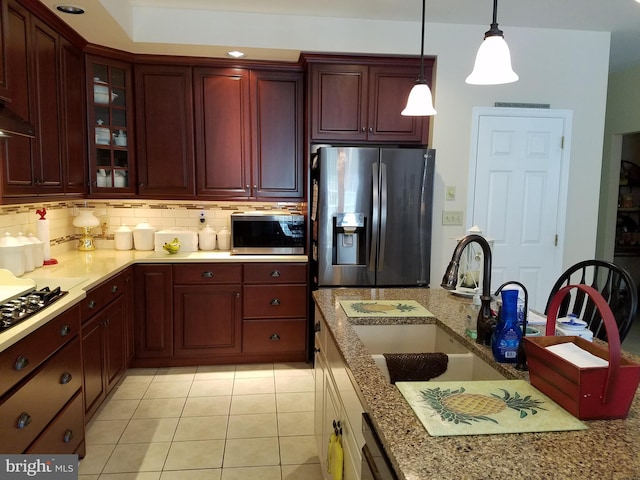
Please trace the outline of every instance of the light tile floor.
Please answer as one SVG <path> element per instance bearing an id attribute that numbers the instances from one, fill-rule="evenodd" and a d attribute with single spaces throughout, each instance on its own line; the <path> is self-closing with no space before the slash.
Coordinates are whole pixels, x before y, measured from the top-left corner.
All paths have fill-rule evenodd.
<path id="1" fill-rule="evenodd" d="M 86 435 L 87 455 L 79 464 L 79 480 L 322 480 L 322 475 L 313 433 L 314 386 L 313 371 L 307 364 L 260 364 L 250 365 L 184 367 L 153 369 L 130 369 L 88 425 Z"/>

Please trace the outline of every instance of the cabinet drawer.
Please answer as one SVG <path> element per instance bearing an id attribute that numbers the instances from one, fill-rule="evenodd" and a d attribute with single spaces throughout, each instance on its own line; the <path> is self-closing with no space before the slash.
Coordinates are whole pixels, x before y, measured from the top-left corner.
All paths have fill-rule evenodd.
<path id="1" fill-rule="evenodd" d="M 306 348 L 306 320 L 300 319 L 290 320 L 247 320 L 243 321 L 243 353 L 274 353 L 297 352 L 304 352 Z"/>
<path id="2" fill-rule="evenodd" d="M 254 284 L 291 283 L 307 283 L 307 264 L 287 263 L 246 263 L 244 266 L 244 282 Z"/>
<path id="3" fill-rule="evenodd" d="M 78 333 L 80 328 L 79 306 L 74 306 L 56 317 L 17 343 L 0 353 L 0 395 L 3 394 L 34 370 L 47 358 Z"/>
<path id="4" fill-rule="evenodd" d="M 204 264 L 176 265 L 173 266 L 173 274 L 174 284 L 216 284 L 241 283 L 242 279 L 242 267 L 240 264 L 202 263 Z"/>
<path id="5" fill-rule="evenodd" d="M 243 318 L 269 318 L 306 317 L 307 301 L 307 290 L 305 285 L 250 285 L 243 288 Z"/>
<path id="6" fill-rule="evenodd" d="M 55 355 L 38 370 L 33 377 L 18 390 L 3 401 L 0 407 L 0 451 L 4 453 L 20 453 L 24 451 L 74 395 L 80 388 L 82 379 L 80 351 L 80 341 L 77 337 Z"/>
<path id="7" fill-rule="evenodd" d="M 33 454 L 73 454 L 84 438 L 84 428 L 82 394 L 79 391 L 74 398 L 67 404 L 63 410 L 29 449 L 26 453 Z"/>
<path id="8" fill-rule="evenodd" d="M 87 292 L 86 298 L 81 303 L 81 317 L 83 322 L 87 321 L 93 315 L 98 312 L 113 300 L 124 292 L 125 288 L 125 280 L 124 275 L 119 274 Z"/>

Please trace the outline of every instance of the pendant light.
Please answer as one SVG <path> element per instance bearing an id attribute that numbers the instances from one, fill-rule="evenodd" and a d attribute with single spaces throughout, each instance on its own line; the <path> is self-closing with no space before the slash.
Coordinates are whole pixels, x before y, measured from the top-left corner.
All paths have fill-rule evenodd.
<path id="1" fill-rule="evenodd" d="M 420 73 L 415 83 L 414 87 L 410 91 L 406 107 L 402 110 L 401 115 L 406 116 L 431 116 L 437 113 L 433 106 L 432 94 L 424 75 L 424 43 L 425 21 L 425 14 L 426 0 L 422 1 L 422 24 L 421 45 L 420 68 Z"/>
<path id="2" fill-rule="evenodd" d="M 503 32 L 498 28 L 497 17 L 497 0 L 494 0 L 493 7 L 493 21 L 490 26 L 490 29 L 485 33 L 484 40 L 479 49 L 477 54 L 473 71 L 466 79 L 466 83 L 478 85 L 493 85 L 511 83 L 517 81 L 519 78 L 512 68 L 509 47 L 504 39 Z"/>

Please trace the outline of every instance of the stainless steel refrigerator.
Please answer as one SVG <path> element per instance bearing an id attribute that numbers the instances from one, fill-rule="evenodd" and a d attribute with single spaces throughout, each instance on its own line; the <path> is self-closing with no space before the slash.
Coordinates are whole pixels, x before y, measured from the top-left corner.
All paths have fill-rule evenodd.
<path id="1" fill-rule="evenodd" d="M 430 279 L 433 183 L 434 179 L 435 149 L 347 147 L 320 147 L 315 162 L 312 175 L 313 197 L 311 207 L 313 226 L 313 256 L 318 286 L 428 286 Z"/>

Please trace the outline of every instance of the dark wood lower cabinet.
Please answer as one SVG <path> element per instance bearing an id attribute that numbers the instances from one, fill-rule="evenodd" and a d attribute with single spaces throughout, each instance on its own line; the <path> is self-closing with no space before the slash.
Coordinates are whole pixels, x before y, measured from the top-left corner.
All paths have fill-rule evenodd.
<path id="1" fill-rule="evenodd" d="M 182 285 L 174 287 L 174 356 L 180 356 L 236 354 L 241 352 L 242 318 L 241 285 Z"/>
<path id="2" fill-rule="evenodd" d="M 117 383 L 121 377 L 126 367 L 125 348 L 125 324 L 124 299 L 121 295 L 99 313 L 86 322 L 82 327 L 83 371 L 84 380 L 85 410 L 88 419 L 93 415 L 104 399 Z"/>
<path id="3" fill-rule="evenodd" d="M 159 367 L 189 365 L 301 361 L 307 360 L 307 305 L 306 264 L 302 263 L 220 263 L 146 264 L 135 266 L 135 320 L 136 348 L 133 367 Z"/>

